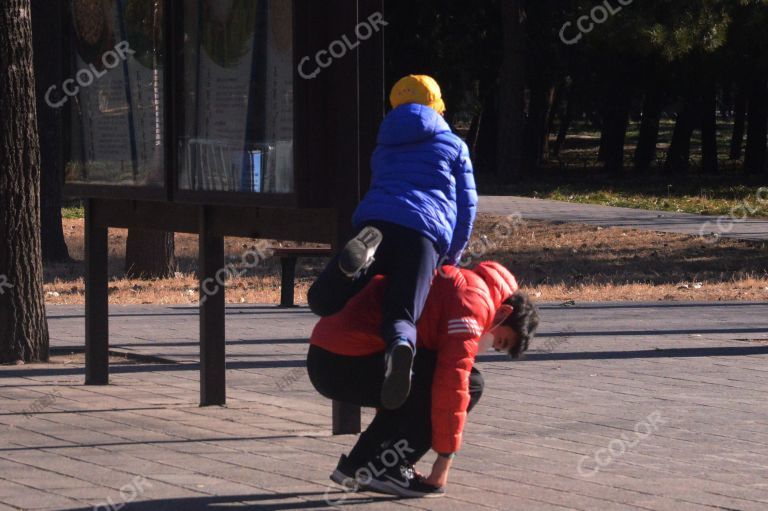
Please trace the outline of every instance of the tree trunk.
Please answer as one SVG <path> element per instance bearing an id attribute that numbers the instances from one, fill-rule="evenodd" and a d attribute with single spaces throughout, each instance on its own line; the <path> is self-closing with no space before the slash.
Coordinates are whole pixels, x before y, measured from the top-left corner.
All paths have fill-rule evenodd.
<path id="1" fill-rule="evenodd" d="M 766 152 L 768 137 L 768 91 L 766 75 L 760 72 L 752 81 L 750 85 L 747 135 L 747 141 L 745 153 L 744 172 L 749 175 L 759 175 L 766 171 Z"/>
<path id="2" fill-rule="evenodd" d="M 730 148 L 730 158 L 733 160 L 741 160 L 743 152 L 743 144 L 746 122 L 747 100 L 747 89 L 743 80 L 737 84 L 737 88 L 734 105 L 734 120 L 732 136 Z"/>
<path id="3" fill-rule="evenodd" d="M 675 175 L 681 175 L 686 173 L 689 167 L 690 159 L 690 145 L 695 125 L 694 120 L 695 116 L 692 111 L 691 105 L 687 101 L 678 114 L 665 166 L 665 170 L 669 173 Z"/>
<path id="4" fill-rule="evenodd" d="M 532 81 L 530 95 L 531 93 L 530 109 L 525 129 L 523 155 L 524 168 L 531 170 L 539 168 L 548 156 L 548 123 L 554 97 L 554 89 L 545 77 L 538 77 Z"/>
<path id="5" fill-rule="evenodd" d="M 736 85 L 732 80 L 728 80 L 723 83 L 721 99 L 720 104 L 719 102 L 721 116 L 719 117 L 724 121 L 730 121 L 732 117 L 734 108 L 733 99 L 734 92 L 733 90 Z"/>
<path id="6" fill-rule="evenodd" d="M 607 143 L 608 139 L 607 124 L 605 114 L 603 112 L 602 117 L 600 124 L 600 138 L 598 152 L 597 161 L 603 163 L 606 161 Z"/>
<path id="7" fill-rule="evenodd" d="M 35 87 L 33 68 L 33 49 L 30 0 L 6 0 L 0 4 L 0 119 L 0 193 L 0 261 L 0 363 L 47 360 L 49 339 L 44 300 L 40 232 L 40 166 L 39 145 L 36 122 Z"/>
<path id="8" fill-rule="evenodd" d="M 623 170 L 624 160 L 624 152 L 631 105 L 631 98 L 629 91 L 617 84 L 616 88 L 611 88 L 604 113 L 603 125 L 601 139 L 601 147 L 605 170 L 616 175 Z"/>
<path id="9" fill-rule="evenodd" d="M 556 120 L 557 119 L 562 101 L 564 87 L 562 84 L 559 86 L 552 86 L 552 96 L 550 102 L 550 106 L 547 123 L 547 132 L 550 133 L 554 132 Z"/>
<path id="10" fill-rule="evenodd" d="M 476 150 L 476 160 L 473 160 L 476 174 L 481 175 L 497 175 L 499 153 L 498 146 L 499 137 L 498 132 L 498 117 L 497 92 L 493 90 L 487 94 L 483 103 L 482 110 L 479 120 Z"/>
<path id="11" fill-rule="evenodd" d="M 660 117 L 663 104 L 663 96 L 661 88 L 654 82 L 648 88 L 644 102 L 638 142 L 635 154 L 634 165 L 636 171 L 642 173 L 647 172 L 650 168 L 651 164 L 656 160 L 657 152 L 657 148 L 660 126 Z"/>
<path id="12" fill-rule="evenodd" d="M 560 157 L 561 149 L 566 140 L 569 129 L 573 119 L 576 107 L 576 96 L 574 87 L 574 84 L 571 84 L 566 95 L 566 105 L 563 117 L 561 118 L 558 130 L 557 138 L 553 149 L 553 153 L 556 158 Z"/>
<path id="13" fill-rule="evenodd" d="M 174 234 L 167 232 L 131 229 L 128 234 L 126 245 L 126 278 L 168 278 L 174 275 L 176 268 Z"/>
<path id="14" fill-rule="evenodd" d="M 548 161 L 550 148 L 549 140 L 552 129 L 552 125 L 554 121 L 554 114 L 557 107 L 557 88 L 554 86 L 550 86 L 549 92 L 546 103 L 546 115 L 544 118 L 543 128 L 540 135 L 541 152 L 540 152 L 542 161 Z"/>
<path id="15" fill-rule="evenodd" d="M 522 176 L 524 171 L 522 157 L 524 129 L 525 125 L 524 107 L 525 79 L 523 71 L 525 67 L 525 19 L 524 2 L 520 0 L 506 0 L 502 2 L 503 44 L 503 59 L 499 78 L 498 139 L 497 176 L 504 182 L 510 182 Z"/>
<path id="16" fill-rule="evenodd" d="M 65 262 L 70 259 L 62 228 L 61 201 L 61 182 L 60 177 L 63 172 L 62 147 L 62 109 L 49 106 L 45 100 L 45 93 L 51 85 L 62 83 L 65 78 L 59 63 L 66 60 L 62 44 L 63 38 L 62 3 L 48 0 L 32 0 L 32 13 L 37 104 L 41 165 L 41 236 L 43 260 L 51 262 Z"/>
<path id="17" fill-rule="evenodd" d="M 702 171 L 706 174 L 715 174 L 719 171 L 718 152 L 717 129 L 717 86 L 713 83 L 703 91 L 704 95 L 699 104 L 699 109 L 701 121 L 702 151 Z"/>
<path id="18" fill-rule="evenodd" d="M 480 126 L 482 122 L 483 114 L 482 109 L 473 115 L 472 121 L 467 136 L 466 143 L 467 143 L 472 161 L 477 161 L 477 150 Z"/>

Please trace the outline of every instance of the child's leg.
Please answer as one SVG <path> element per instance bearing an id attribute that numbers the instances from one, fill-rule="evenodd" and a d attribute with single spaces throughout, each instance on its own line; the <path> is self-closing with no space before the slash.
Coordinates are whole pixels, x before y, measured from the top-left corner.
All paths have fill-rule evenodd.
<path id="1" fill-rule="evenodd" d="M 364 275 L 357 279 L 349 279 L 339 270 L 338 263 L 339 256 L 335 255 L 320 275 L 310 288 L 307 295 L 310 308 L 314 314 L 324 317 L 333 315 L 341 311 L 350 299 L 366 286 L 371 277 Z"/>
<path id="2" fill-rule="evenodd" d="M 416 324 L 422 313 L 431 287 L 438 261 L 438 254 L 432 242 L 413 231 L 404 228 L 394 243 L 386 253 L 387 259 L 381 263 L 386 266 L 388 280 L 383 302 L 383 320 L 381 330 L 382 337 L 388 346 L 399 339 L 406 339 L 415 352 L 416 340 Z"/>
<path id="3" fill-rule="evenodd" d="M 388 278 L 383 301 L 383 316 L 381 335 L 387 345 L 386 360 L 387 367 L 381 395 L 382 405 L 388 409 L 395 409 L 401 406 L 410 392 L 411 378 L 411 366 L 416 349 L 417 333 L 416 324 L 422 313 L 432 282 L 438 259 L 437 250 L 431 241 L 412 230 L 396 226 L 391 229 L 397 233 L 384 234 L 394 240 L 383 254 L 382 267 Z"/>
<path id="4" fill-rule="evenodd" d="M 377 468 L 383 466 L 380 457 L 383 451 L 388 451 L 386 457 L 391 460 L 397 457 L 401 463 L 406 462 L 413 464 L 421 458 L 431 447 L 431 394 L 434 371 L 436 363 L 436 353 L 426 349 L 419 351 L 414 361 L 414 376 L 413 387 L 405 404 L 397 410 L 380 409 L 368 427 L 360 436 L 356 444 L 349 454 L 349 458 L 357 467 L 373 463 Z"/>
<path id="5" fill-rule="evenodd" d="M 351 279 L 340 270 L 340 260 L 345 254 L 340 253 L 335 255 L 311 287 L 308 293 L 308 302 L 312 312 L 321 317 L 333 315 L 341 311 L 349 300 L 364 288 L 378 272 L 376 260 L 370 268 Z M 364 230 L 365 226 L 358 233 L 356 237 Z"/>

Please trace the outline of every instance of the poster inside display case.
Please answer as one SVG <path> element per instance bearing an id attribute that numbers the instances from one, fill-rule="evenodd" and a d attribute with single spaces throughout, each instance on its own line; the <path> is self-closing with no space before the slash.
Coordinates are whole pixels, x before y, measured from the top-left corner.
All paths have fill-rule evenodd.
<path id="1" fill-rule="evenodd" d="M 163 27 L 163 0 L 70 0 L 69 7 L 71 54 L 70 78 L 48 89 L 45 100 L 50 108 L 68 108 L 69 157 L 65 175 L 66 184 L 112 185 L 158 187 L 164 185 L 163 66 L 164 62 Z"/>
<path id="2" fill-rule="evenodd" d="M 294 189 L 293 162 L 293 51 L 292 2 L 284 0 L 184 0 L 184 72 L 183 83 L 184 93 L 183 134 L 180 144 L 179 188 L 183 190 L 267 193 L 291 193 Z"/>

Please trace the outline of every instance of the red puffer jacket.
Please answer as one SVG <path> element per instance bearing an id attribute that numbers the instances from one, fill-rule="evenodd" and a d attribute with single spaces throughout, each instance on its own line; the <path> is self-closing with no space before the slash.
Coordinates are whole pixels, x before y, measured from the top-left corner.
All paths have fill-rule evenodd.
<path id="1" fill-rule="evenodd" d="M 469 402 L 469 375 L 477 354 L 479 337 L 491 327 L 497 308 L 519 288 L 513 275 L 500 264 L 492 262 L 480 263 L 473 271 L 450 266 L 444 266 L 435 278 L 418 326 L 418 346 L 437 352 L 437 364 L 432 387 L 432 447 L 436 452 L 451 453 L 459 450 Z M 377 277 L 338 314 L 321 319 L 312 334 L 310 343 L 333 353 L 349 356 L 364 356 L 383 351 L 386 345 L 379 335 L 385 278 Z"/>

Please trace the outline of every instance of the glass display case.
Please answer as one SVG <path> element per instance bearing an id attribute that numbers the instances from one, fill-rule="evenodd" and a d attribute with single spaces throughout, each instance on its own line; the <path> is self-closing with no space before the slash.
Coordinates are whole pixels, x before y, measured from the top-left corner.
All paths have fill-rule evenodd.
<path id="1" fill-rule="evenodd" d="M 364 190 L 370 157 L 384 106 L 383 39 L 379 33 L 353 45 L 309 77 L 298 71 L 301 65 L 341 44 L 339 37 L 353 38 L 360 25 L 382 17 L 382 0 L 163 0 L 66 0 L 62 4 L 66 29 L 63 83 L 53 84 L 45 97 L 51 107 L 60 109 L 65 126 L 63 194 L 72 197 L 227 206 L 234 205 L 291 209 L 352 208 Z"/>
<path id="2" fill-rule="evenodd" d="M 164 83 L 164 0 L 72 0 L 69 4 L 69 40 L 71 60 L 67 79 L 49 88 L 45 100 L 51 108 L 67 108 L 68 155 L 64 178 L 67 185 L 102 185 L 157 188 L 165 186 L 164 167 L 164 144 L 165 138 L 164 115 L 165 98 Z"/>
<path id="3" fill-rule="evenodd" d="M 65 108 L 68 138 L 64 183 L 78 195 L 121 196 L 137 194 L 150 199 L 154 190 L 160 198 L 171 199 L 177 191 L 188 200 L 204 202 L 201 194 L 241 193 L 269 196 L 295 193 L 294 129 L 294 2 L 284 0 L 72 0 L 67 3 L 69 60 L 65 74 L 71 78 L 51 88 L 46 98 L 54 108 Z"/>
<path id="4" fill-rule="evenodd" d="M 183 39 L 183 116 L 178 185 L 180 190 L 277 194 L 293 193 L 294 187 L 293 2 L 281 0 L 184 0 L 183 5 L 184 32 Z"/>

